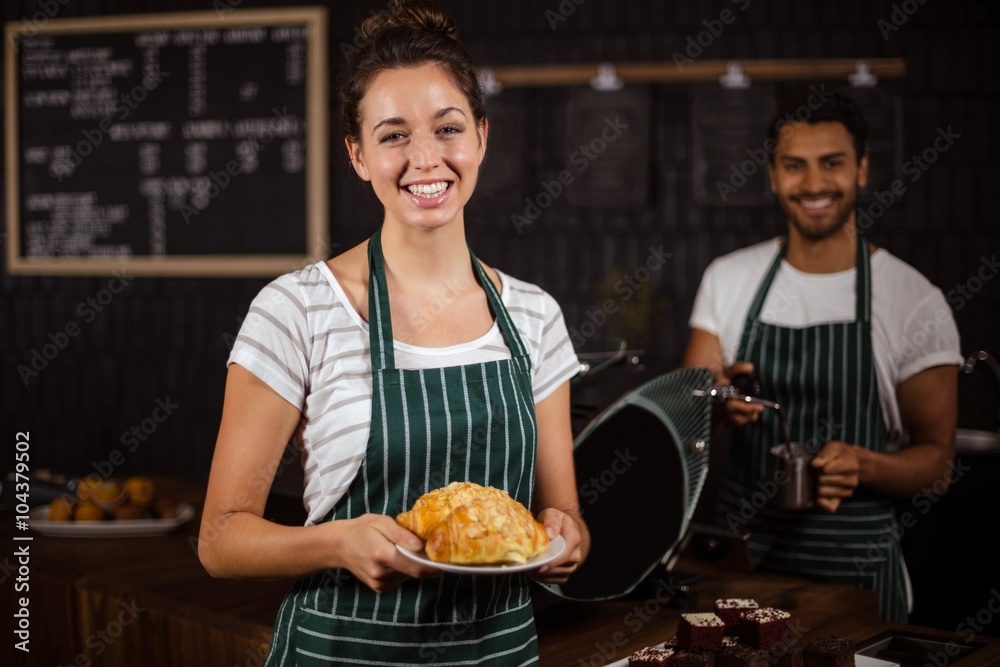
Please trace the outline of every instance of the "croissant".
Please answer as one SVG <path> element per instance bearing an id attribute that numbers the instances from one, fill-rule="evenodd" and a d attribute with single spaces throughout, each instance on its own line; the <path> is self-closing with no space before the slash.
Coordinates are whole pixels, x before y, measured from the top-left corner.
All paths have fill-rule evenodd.
<path id="1" fill-rule="evenodd" d="M 477 564 L 522 563 L 548 549 L 549 541 L 543 526 L 537 522 L 526 508 L 502 490 L 469 482 L 454 482 L 448 486 L 426 493 L 416 501 L 412 509 L 397 516 L 397 523 L 415 534 L 425 541 L 426 553 L 431 560 L 459 564 Z"/>

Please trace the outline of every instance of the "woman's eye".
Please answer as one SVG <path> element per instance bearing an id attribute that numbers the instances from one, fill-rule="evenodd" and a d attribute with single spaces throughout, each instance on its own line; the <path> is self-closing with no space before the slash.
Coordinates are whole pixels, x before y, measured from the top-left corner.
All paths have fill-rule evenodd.
<path id="1" fill-rule="evenodd" d="M 440 133 L 448 135 L 461 133 L 463 131 L 460 127 L 448 125 L 439 129 Z"/>
<path id="2" fill-rule="evenodd" d="M 379 142 L 384 144 L 393 142 L 403 138 L 403 134 L 400 132 L 393 132 L 382 137 Z"/>

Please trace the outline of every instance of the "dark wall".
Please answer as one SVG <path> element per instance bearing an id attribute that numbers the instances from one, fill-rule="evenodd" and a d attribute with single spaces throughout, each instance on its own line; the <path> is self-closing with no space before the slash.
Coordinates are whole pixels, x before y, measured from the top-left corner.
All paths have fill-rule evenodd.
<path id="1" fill-rule="evenodd" d="M 108 297 L 109 278 L 15 278 L 1 271 L 0 350 L 4 371 L 0 392 L 2 438 L 29 429 L 33 467 L 81 472 L 121 451 L 119 470 L 153 470 L 206 479 L 220 414 L 228 347 L 252 298 L 267 280 L 135 278 L 88 322 L 76 310 L 89 298 Z M 905 57 L 908 71 L 905 81 L 885 82 L 884 89 L 903 99 L 903 160 L 931 146 L 939 129 L 950 127 L 962 137 L 869 229 L 870 238 L 919 269 L 948 294 L 962 286 L 972 298 L 951 298 L 966 352 L 981 348 L 1000 354 L 994 327 L 1000 301 L 1000 284 L 992 260 L 1000 247 L 1000 226 L 991 205 L 1000 173 L 997 158 L 1000 106 L 1000 4 L 988 0 L 880 2 L 754 1 L 705 50 L 702 59 Z M 692 200 L 690 110 L 696 88 L 690 85 L 650 86 L 651 114 L 648 203 L 637 209 L 579 210 L 560 197 L 537 221 L 519 231 L 510 219 L 568 164 L 570 151 L 563 136 L 567 89 L 514 90 L 503 93 L 525 111 L 522 189 L 511 198 L 474 200 L 468 219 L 472 245 L 485 260 L 514 275 L 540 284 L 562 303 L 569 327 L 579 327 L 602 298 L 598 285 L 616 272 L 635 270 L 660 244 L 671 256 L 627 314 L 613 315 L 601 333 L 628 333 L 630 345 L 646 348 L 649 365 L 667 370 L 678 365 L 687 337 L 686 321 L 703 268 L 714 256 L 782 232 L 783 219 L 776 207 L 702 207 Z M 483 66 L 647 60 L 668 61 L 724 10 L 746 2 L 658 2 L 582 0 L 451 2 L 441 3 L 454 14 L 464 39 Z M 333 253 L 362 241 L 380 222 L 377 203 L 348 170 L 337 128 L 331 134 L 331 237 Z M 182 10 L 213 10 L 211 1 L 90 0 L 70 3 L 5 2 L 6 20 L 35 16 L 44 6 L 59 6 L 58 17 Z M 996 429 L 997 383 L 983 370 L 962 378 L 962 424 Z M 354 29 L 369 12 L 385 9 L 385 2 L 342 1 L 330 4 L 330 60 L 333 76 L 339 76 L 344 60 L 341 46 L 354 40 Z M 38 376 L 24 382 L 15 369 L 73 321 L 83 328 Z M 256 7 L 301 4 L 230 0 L 229 6 Z M 163 423 L 150 421 L 159 402 L 172 406 Z M 128 440 L 128 430 L 145 422 L 151 434 Z M 575 8 L 565 21 L 549 24 L 560 7 Z M 884 33 L 893 18 L 903 26 Z"/>

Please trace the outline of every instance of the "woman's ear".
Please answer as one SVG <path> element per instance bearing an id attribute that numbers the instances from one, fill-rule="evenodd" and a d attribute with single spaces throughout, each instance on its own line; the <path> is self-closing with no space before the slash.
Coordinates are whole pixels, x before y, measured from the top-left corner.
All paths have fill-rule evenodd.
<path id="1" fill-rule="evenodd" d="M 481 124 L 477 125 L 477 130 L 479 137 L 479 164 L 481 165 L 485 157 L 486 152 L 488 132 L 489 128 L 488 124 L 488 120 L 484 118 Z"/>
<path id="2" fill-rule="evenodd" d="M 349 159 L 355 171 L 360 178 L 365 181 L 371 181 L 370 174 L 365 164 L 361 149 L 360 142 L 356 142 L 345 136 L 345 145 L 347 149 Z"/>

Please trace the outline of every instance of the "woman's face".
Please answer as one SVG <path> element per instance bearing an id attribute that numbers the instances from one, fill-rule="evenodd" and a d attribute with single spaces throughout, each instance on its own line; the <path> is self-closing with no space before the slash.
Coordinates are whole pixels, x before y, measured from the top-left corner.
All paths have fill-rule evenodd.
<path id="1" fill-rule="evenodd" d="M 441 68 L 432 63 L 423 66 L 382 71 L 374 78 L 359 106 L 361 118 L 361 135 L 358 142 L 346 141 L 353 165 L 360 178 L 372 183 L 374 191 L 385 208 L 387 223 L 399 223 L 421 229 L 436 229 L 454 220 L 462 221 L 462 210 L 474 191 L 480 165 L 485 155 L 487 125 L 476 123 L 466 97 Z"/>

